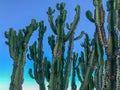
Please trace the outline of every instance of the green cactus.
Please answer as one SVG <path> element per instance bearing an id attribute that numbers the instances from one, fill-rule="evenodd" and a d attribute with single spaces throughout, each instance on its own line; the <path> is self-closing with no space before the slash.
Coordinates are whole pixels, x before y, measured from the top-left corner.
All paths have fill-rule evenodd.
<path id="1" fill-rule="evenodd" d="M 38 22 L 37 24 L 36 20 L 33 19 L 30 25 L 26 27 L 26 29 L 19 30 L 18 34 L 16 34 L 16 31 L 14 29 L 10 28 L 9 32 L 5 32 L 5 37 L 9 40 L 5 42 L 7 43 L 6 44 L 10 47 L 9 48 L 10 55 L 13 60 L 13 70 L 11 78 L 11 82 L 10 85 L 9 90 L 22 90 L 22 85 L 24 80 L 23 76 L 24 72 L 24 68 L 26 61 L 26 55 L 27 49 L 27 45 L 32 34 L 38 27 Z"/>
<path id="2" fill-rule="evenodd" d="M 95 33 L 96 49 L 97 50 L 96 53 L 97 53 L 96 58 L 96 64 L 97 62 L 96 67 L 94 78 L 96 79 L 94 79 L 95 83 L 95 88 L 98 90 L 103 90 L 104 86 L 104 82 L 105 84 L 104 80 L 104 76 L 105 76 L 103 72 L 104 65 L 104 61 L 103 57 L 104 53 L 103 48 L 98 37 L 97 33 Z"/>
<path id="3" fill-rule="evenodd" d="M 120 90 L 120 56 L 118 54 L 117 58 L 117 62 L 116 60 L 117 65 L 117 69 L 116 82 L 116 90 Z"/>
<path id="4" fill-rule="evenodd" d="M 34 75 L 32 75 L 32 70 L 30 67 L 29 72 L 29 73 L 32 79 L 33 77 L 39 85 L 39 90 L 46 90 L 45 87 L 44 79 L 45 77 L 45 73 L 48 78 L 47 79 L 48 81 L 49 75 L 49 67 L 50 63 L 48 63 L 46 57 L 44 60 L 43 57 L 43 37 L 46 30 L 46 26 L 44 26 L 44 22 L 42 20 L 39 24 L 39 33 L 38 44 L 37 46 L 37 41 L 36 43 L 35 41 L 33 45 L 29 47 L 30 53 L 29 55 L 28 53 L 28 57 L 31 61 L 32 59 L 34 63 Z M 48 72 L 47 74 L 47 70 L 48 68 Z"/>
<path id="5" fill-rule="evenodd" d="M 74 35 L 73 33 L 69 40 L 68 50 L 67 55 L 66 61 L 64 69 L 64 85 L 63 83 L 64 87 L 63 85 L 64 89 L 65 90 L 67 90 L 69 82 L 69 80 L 71 69 L 72 58 L 73 54 L 72 56 L 73 52 L 74 39 Z"/>
<path id="6" fill-rule="evenodd" d="M 78 57 L 78 53 L 75 53 L 74 51 L 73 56 L 73 60 L 72 67 L 73 65 L 72 70 L 72 77 L 71 90 L 77 90 L 77 86 L 75 82 L 76 72 L 76 65 Z"/>
<path id="7" fill-rule="evenodd" d="M 93 90 L 94 88 L 94 86 L 92 74 L 94 70 L 95 62 L 95 54 L 96 50 L 94 49 L 96 49 L 94 43 L 92 45 L 92 50 L 90 50 L 90 47 L 91 45 L 89 41 L 90 41 L 88 34 L 84 33 L 86 38 L 85 39 L 83 44 L 82 42 L 81 46 L 84 48 L 84 52 L 85 53 L 81 52 L 81 55 L 79 59 L 78 58 L 79 62 L 76 68 L 77 68 L 76 71 L 77 69 L 77 74 L 79 81 L 80 79 L 81 85 L 79 89 L 80 90 Z"/>
<path id="8" fill-rule="evenodd" d="M 50 90 L 64 90 L 63 83 L 64 85 L 63 81 L 64 83 L 63 78 L 64 80 L 63 74 L 64 60 L 64 56 L 65 42 L 69 40 L 70 37 L 74 32 L 78 23 L 80 16 L 80 6 L 77 6 L 75 10 L 76 12 L 76 14 L 72 23 L 70 27 L 68 28 L 70 29 L 68 33 L 66 35 L 64 29 L 65 28 L 65 24 L 67 11 L 65 9 L 65 3 L 60 3 L 62 4 L 57 4 L 56 6 L 57 10 L 61 11 L 60 12 L 60 16 L 59 14 L 56 20 L 55 21 L 55 25 L 53 21 L 53 17 L 52 14 L 54 13 L 54 9 L 53 11 L 49 6 L 48 10 L 47 15 L 48 13 L 48 20 L 52 29 L 52 30 L 56 36 L 56 40 L 54 45 L 54 43 L 50 43 L 52 44 L 49 43 L 51 47 L 53 51 L 51 52 L 53 53 L 51 70 L 50 80 L 49 84 L 50 82 Z M 52 41 L 53 40 L 49 41 L 50 42 L 54 42 L 54 40 Z M 50 38 L 48 39 L 50 40 Z"/>
<path id="9" fill-rule="evenodd" d="M 116 58 L 119 50 L 117 49 L 119 49 L 118 36 L 119 25 L 120 19 L 119 20 L 120 16 L 120 1 L 118 0 L 108 0 L 107 3 L 108 18 L 107 22 L 108 20 L 108 28 L 107 26 L 108 32 L 108 39 L 107 41 L 106 37 L 107 39 L 104 27 L 104 12 L 102 2 L 102 0 L 93 0 L 93 3 L 95 7 L 95 11 L 94 15 L 95 19 L 94 17 L 95 24 L 97 29 L 96 30 L 98 34 L 98 36 L 102 45 L 104 46 L 106 52 L 107 58 L 106 64 L 106 68 L 105 73 L 106 71 L 106 76 L 104 77 L 108 78 L 106 80 L 106 90 L 117 90 L 115 89 L 119 86 L 116 87 L 116 85 L 119 85 L 116 82 L 116 78 L 115 78 L 117 74 L 117 70 L 116 63 L 117 59 Z M 90 11 L 89 10 L 86 14 L 87 18 L 91 21 L 91 17 L 93 19 Z"/>

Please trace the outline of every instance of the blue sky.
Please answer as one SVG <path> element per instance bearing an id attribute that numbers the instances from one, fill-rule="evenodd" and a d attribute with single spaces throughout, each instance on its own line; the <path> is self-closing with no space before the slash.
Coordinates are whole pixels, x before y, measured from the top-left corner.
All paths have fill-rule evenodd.
<path id="1" fill-rule="evenodd" d="M 81 8 L 80 21 L 76 30 L 75 35 L 79 35 L 79 33 L 83 30 L 88 33 L 91 38 L 93 37 L 94 28 L 94 24 L 93 24 L 86 19 L 85 14 L 85 13 L 88 9 L 92 11 L 93 13 L 94 8 L 93 4 L 89 1 L 91 0 L 0 0 L 0 47 L 1 45 L 0 50 L 0 90 L 8 90 L 12 71 L 12 66 L 13 62 L 9 55 L 9 50 L 7 45 L 5 45 L 5 41 L 7 40 L 4 36 L 4 32 L 7 31 L 9 31 L 9 28 L 12 27 L 17 31 L 20 29 L 25 28 L 25 26 L 29 25 L 31 21 L 33 18 L 37 20 L 38 21 L 44 20 L 46 27 L 47 25 L 47 30 L 45 34 L 44 41 L 44 55 L 48 57 L 49 60 L 51 60 L 51 52 L 50 48 L 48 44 L 47 37 L 51 35 L 52 33 L 51 29 L 48 22 L 48 18 L 46 13 L 48 9 L 49 5 L 50 6 L 55 9 L 56 3 L 60 2 L 64 2 L 66 3 L 67 15 L 67 22 L 71 23 L 74 17 L 75 13 L 74 8 L 79 4 Z M 25 78 L 23 86 L 23 90 L 29 90 L 31 89 L 38 90 L 38 86 L 35 81 L 30 78 L 28 74 L 28 68 L 32 67 L 32 64 L 28 59 L 25 68 L 25 73 L 24 78 Z M 74 51 L 79 52 L 83 49 L 80 48 L 80 45 L 81 41 L 76 41 L 74 47 Z M 34 42 L 33 41 L 37 40 L 37 32 L 35 32 L 31 38 L 29 45 L 30 45 Z M 56 18 L 57 12 L 53 15 L 55 15 Z M 105 0 L 104 0 L 104 2 L 107 1 Z M 103 4 L 105 5 L 105 3 Z"/>

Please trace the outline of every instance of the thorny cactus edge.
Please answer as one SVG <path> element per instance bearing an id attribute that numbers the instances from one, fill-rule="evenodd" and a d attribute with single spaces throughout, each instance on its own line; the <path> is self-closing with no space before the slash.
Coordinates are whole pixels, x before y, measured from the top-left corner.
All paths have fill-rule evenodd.
<path id="1" fill-rule="evenodd" d="M 34 71 L 34 75 L 32 74 L 32 70 L 30 67 L 29 72 L 29 73 L 32 79 L 33 78 L 34 78 L 38 84 L 39 86 L 39 90 L 47 90 L 45 89 L 45 85 L 44 80 L 46 72 L 45 74 L 44 70 L 44 66 L 46 66 L 43 64 L 49 65 L 46 63 L 44 63 L 43 54 L 43 40 L 44 34 L 46 30 L 46 26 L 44 26 L 44 22 L 42 20 L 39 24 L 39 30 L 38 28 L 39 33 L 38 38 L 38 46 L 36 41 L 35 43 L 34 41 L 33 45 L 29 47 L 30 53 L 29 55 L 28 53 L 28 57 L 31 61 L 32 59 L 34 63 L 34 69 L 33 67 Z"/>
<path id="2" fill-rule="evenodd" d="M 94 70 L 95 62 L 96 64 L 95 60 L 95 56 L 96 50 L 95 45 L 95 41 L 93 40 L 94 41 L 90 43 L 90 40 L 88 34 L 84 33 L 86 32 L 80 32 L 83 33 L 85 36 L 84 42 L 80 45 L 84 48 L 84 52 L 81 52 L 81 55 L 78 59 L 78 64 L 76 66 L 76 73 L 80 82 L 81 82 L 81 86 L 80 86 L 79 90 L 85 90 L 90 89 L 90 90 L 94 89 L 94 84 L 92 74 Z M 90 50 L 90 48 L 92 45 L 92 50 Z"/>
<path id="3" fill-rule="evenodd" d="M 26 58 L 27 46 L 29 41 L 32 34 L 38 27 L 38 22 L 37 24 L 36 20 L 33 19 L 30 25 L 26 27 L 26 29 L 19 30 L 18 34 L 16 34 L 16 31 L 12 28 L 10 28 L 9 32 L 5 32 L 5 37 L 9 40 L 7 41 L 6 42 L 7 46 L 8 45 L 11 58 L 13 59 L 13 70 L 11 78 L 11 82 L 10 85 L 9 90 L 22 90 L 22 86 L 24 79 L 23 80 L 24 71 L 24 67 L 26 62 Z"/>
<path id="4" fill-rule="evenodd" d="M 81 52 L 81 55 L 78 59 L 78 53 L 73 53 L 73 44 L 74 40 L 76 40 L 82 37 L 82 35 L 78 36 L 79 37 L 74 38 L 74 33 L 79 21 L 80 17 L 80 6 L 78 5 L 75 9 L 76 13 L 73 21 L 70 25 L 66 22 L 67 12 L 65 9 L 65 3 L 56 4 L 56 9 L 60 12 L 55 21 L 54 23 L 53 14 L 56 11 L 51 8 L 50 6 L 48 9 L 48 20 L 50 24 L 50 26 L 54 34 L 54 35 L 48 37 L 48 42 L 51 48 L 52 52 L 52 63 L 50 63 L 47 59 L 47 57 L 43 57 L 43 49 L 42 51 L 43 44 L 42 42 L 44 34 L 46 30 L 46 27 L 44 27 L 43 22 L 38 23 L 34 20 L 33 19 L 30 25 L 26 27 L 26 29 L 19 30 L 18 34 L 16 34 L 16 31 L 11 28 L 9 32 L 5 32 L 5 37 L 9 40 L 5 43 L 9 46 L 9 49 L 10 55 L 13 60 L 14 64 L 13 65 L 13 69 L 10 86 L 9 90 L 22 90 L 23 77 L 24 71 L 24 67 L 26 62 L 26 58 L 27 46 L 31 36 L 34 31 L 39 27 L 38 45 L 35 41 L 33 45 L 29 47 L 30 51 L 30 53 L 28 56 L 29 59 L 34 61 L 34 73 L 32 73 L 32 69 L 29 69 L 29 73 L 32 78 L 34 78 L 39 85 L 41 90 L 45 90 L 44 78 L 46 78 L 49 83 L 49 90 L 66 90 L 68 87 L 69 78 L 71 70 L 71 63 L 72 65 L 72 85 L 71 83 L 72 90 L 76 90 L 77 88 L 75 81 L 75 80 L 76 73 L 81 83 L 79 90 L 93 89 L 95 88 L 98 90 L 119 90 L 120 88 L 120 52 L 119 54 L 120 42 L 119 34 L 120 26 L 120 0 L 108 0 L 107 2 L 108 20 L 107 18 L 108 26 L 107 25 L 108 33 L 108 39 L 104 28 L 105 16 L 105 12 L 103 8 L 102 0 L 93 0 L 93 5 L 95 6 L 94 15 L 94 19 L 92 14 L 89 9 L 86 13 L 86 17 L 93 23 L 94 23 L 96 27 L 94 37 L 90 45 L 89 40 L 89 38 L 87 34 L 83 32 L 82 33 L 86 35 L 85 41 L 84 42 L 81 46 L 84 48 L 84 52 Z M 69 41 L 68 54 L 67 58 L 65 59 L 64 55 L 65 49 L 65 45 L 67 41 Z M 107 59 L 104 65 L 104 61 L 103 57 L 104 53 L 103 53 L 105 48 L 105 53 L 107 57 Z M 66 28 L 69 30 L 66 34 L 65 31 Z M 95 72 L 94 77 L 94 79 L 92 75 L 94 71 Z M 92 49 L 89 49 L 91 45 Z M 78 64 L 76 65 L 77 60 Z M 105 70 L 105 72 L 102 71 Z"/>
<path id="5" fill-rule="evenodd" d="M 107 22 L 108 20 L 108 28 L 107 26 L 108 32 L 108 39 L 107 41 L 106 37 L 107 39 L 104 27 L 104 19 L 105 13 L 104 15 L 105 11 L 103 9 L 102 0 L 93 0 L 93 3 L 95 7 L 94 18 L 95 16 L 94 20 L 92 17 L 92 13 L 89 11 L 87 11 L 86 15 L 89 20 L 95 23 L 97 30 L 96 28 L 98 35 L 98 36 L 102 45 L 104 46 L 106 53 L 107 57 L 106 66 L 106 71 L 105 69 L 106 76 L 105 78 L 106 88 L 103 89 L 108 90 L 118 90 L 119 86 L 118 81 L 116 84 L 116 78 L 114 77 L 118 76 L 117 77 L 119 76 L 116 71 L 120 71 L 118 69 L 119 66 L 116 66 L 117 61 L 116 57 L 120 56 L 119 55 L 119 38 L 118 34 L 120 27 L 119 29 L 120 18 L 119 20 L 120 16 L 120 1 L 118 0 L 108 0 L 107 3 L 108 18 Z"/>
<path id="6" fill-rule="evenodd" d="M 64 85 L 63 81 L 64 77 L 63 76 L 64 60 L 64 56 L 65 42 L 68 41 L 71 35 L 75 33 L 74 32 L 78 23 L 80 16 L 80 6 L 78 6 L 75 8 L 76 14 L 73 21 L 70 26 L 68 25 L 69 26 L 69 30 L 67 34 L 65 36 L 65 30 L 64 32 L 66 17 L 67 11 L 65 9 L 65 3 L 60 3 L 62 4 L 57 4 L 56 7 L 59 12 L 60 12 L 60 16 L 59 14 L 55 21 L 55 25 L 54 23 L 52 14 L 56 11 L 54 10 L 52 10 L 50 6 L 48 9 L 48 13 L 47 11 L 48 16 L 48 20 L 50 24 L 51 28 L 53 32 L 56 36 L 55 44 L 52 45 L 54 45 L 54 49 L 52 49 L 53 51 L 51 52 L 53 52 L 52 63 L 51 72 L 52 70 L 50 77 L 50 90 L 64 90 L 63 83 Z"/>

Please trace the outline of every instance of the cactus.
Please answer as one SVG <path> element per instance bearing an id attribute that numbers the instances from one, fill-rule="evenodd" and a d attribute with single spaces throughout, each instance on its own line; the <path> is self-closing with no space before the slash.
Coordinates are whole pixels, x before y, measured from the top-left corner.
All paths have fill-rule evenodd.
<path id="1" fill-rule="evenodd" d="M 117 69 L 116 64 L 117 59 L 116 58 L 119 53 L 119 41 L 118 34 L 119 26 L 120 18 L 119 20 L 120 16 L 119 12 L 120 10 L 120 1 L 118 0 L 108 0 L 107 3 L 108 18 L 107 22 L 108 20 L 108 39 L 107 41 L 106 37 L 107 39 L 104 27 L 104 13 L 105 13 L 103 9 L 102 0 L 93 0 L 93 3 L 95 7 L 95 13 L 94 17 L 95 17 L 93 20 L 92 15 L 93 14 L 89 11 L 88 10 L 86 14 L 87 18 L 91 21 L 94 20 L 94 22 L 96 26 L 97 29 L 96 30 L 98 34 L 98 36 L 102 45 L 104 46 L 106 53 L 107 57 L 106 66 L 106 71 L 105 69 L 106 75 L 106 90 L 117 90 L 115 89 L 119 86 L 116 87 L 116 85 L 119 85 L 116 82 L 116 77 L 115 79 L 117 72 L 116 73 Z M 92 18 L 92 20 L 90 19 Z"/>
<path id="2" fill-rule="evenodd" d="M 116 82 L 116 90 L 120 90 L 120 56 L 118 54 L 117 58 L 117 62 L 116 60 L 117 65 L 117 69 Z"/>
<path id="3" fill-rule="evenodd" d="M 35 41 L 33 45 L 29 47 L 30 53 L 29 55 L 28 53 L 28 57 L 31 61 L 32 59 L 34 63 L 34 75 L 32 74 L 32 70 L 30 67 L 29 72 L 29 73 L 32 79 L 33 77 L 39 85 L 39 90 L 45 90 L 44 75 L 45 77 L 44 72 L 44 64 L 43 53 L 43 49 L 42 51 L 43 47 L 43 37 L 46 30 L 46 26 L 44 26 L 44 22 L 42 20 L 39 24 L 39 32 L 38 45 L 38 49 L 37 46 L 37 41 L 36 43 Z"/>
<path id="4" fill-rule="evenodd" d="M 74 51 L 73 56 L 73 60 L 72 67 L 73 65 L 72 72 L 72 77 L 71 90 L 77 90 L 77 86 L 75 82 L 76 70 L 76 65 L 78 57 L 78 53 L 75 53 Z"/>
<path id="5" fill-rule="evenodd" d="M 5 32 L 5 37 L 9 40 L 5 42 L 7 43 L 6 44 L 10 47 L 9 48 L 10 55 L 13 60 L 13 70 L 11 78 L 11 82 L 10 85 L 9 90 L 22 90 L 22 86 L 23 82 L 24 67 L 26 62 L 26 55 L 27 49 L 27 45 L 31 36 L 33 32 L 37 29 L 38 25 L 36 21 L 36 20 L 33 19 L 30 25 L 26 27 L 26 29 L 19 30 L 19 31 L 17 35 L 16 32 L 13 28 L 10 28 L 9 32 Z"/>
<path id="6" fill-rule="evenodd" d="M 104 65 L 104 61 L 103 57 L 104 53 L 103 48 L 98 37 L 98 35 L 96 32 L 95 34 L 96 48 L 97 49 L 96 54 L 97 52 L 96 59 L 96 64 L 97 62 L 96 67 L 94 78 L 95 86 L 96 90 L 103 90 L 105 84 L 104 77 L 105 75 L 103 71 Z"/>
<path id="7" fill-rule="evenodd" d="M 85 39 L 83 44 L 82 42 L 81 46 L 84 48 L 84 52 L 81 52 L 81 55 L 78 60 L 78 65 L 76 66 L 76 70 L 79 81 L 80 79 L 81 85 L 79 89 L 80 90 L 93 90 L 94 88 L 94 86 L 92 74 L 94 70 L 95 62 L 95 54 L 96 50 L 94 49 L 96 49 L 94 43 L 92 45 L 92 50 L 90 50 L 90 46 L 91 46 L 89 41 L 90 41 L 88 34 L 84 33 L 86 38 Z"/>
<path id="8" fill-rule="evenodd" d="M 57 18 L 55 21 L 56 25 L 55 23 L 54 25 L 53 18 L 52 14 L 56 11 L 54 10 L 52 10 L 50 6 L 48 9 L 48 13 L 47 11 L 48 16 L 48 20 L 52 29 L 53 33 L 56 35 L 56 39 L 55 44 L 52 44 L 51 45 L 52 50 L 53 50 L 52 53 L 53 53 L 51 70 L 50 80 L 49 84 L 50 82 L 50 90 L 64 90 L 63 83 L 64 85 L 63 81 L 64 83 L 63 79 L 64 79 L 63 75 L 64 61 L 64 56 L 65 42 L 69 40 L 70 37 L 74 32 L 78 23 L 80 14 L 80 6 L 77 6 L 75 10 L 76 10 L 76 14 L 72 23 L 71 22 L 71 26 L 68 28 L 70 29 L 68 33 L 66 35 L 64 30 L 65 26 L 65 23 L 67 11 L 65 9 L 65 3 L 60 3 L 62 4 L 57 4 L 56 6 L 57 10 L 61 11 L 60 12 L 60 16 L 59 14 Z M 52 45 L 54 45 L 54 50 L 53 47 L 53 46 Z"/>
<path id="9" fill-rule="evenodd" d="M 63 85 L 64 89 L 65 90 L 67 90 L 69 82 L 69 80 L 71 69 L 72 58 L 73 52 L 74 39 L 74 35 L 73 33 L 69 40 L 68 50 L 67 55 L 66 61 L 64 69 L 64 85 L 63 83 L 64 87 Z"/>

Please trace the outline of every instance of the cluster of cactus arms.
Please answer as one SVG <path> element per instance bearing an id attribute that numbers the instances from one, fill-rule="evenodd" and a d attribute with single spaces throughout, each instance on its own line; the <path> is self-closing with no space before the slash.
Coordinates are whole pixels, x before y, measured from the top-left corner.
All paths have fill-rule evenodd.
<path id="1" fill-rule="evenodd" d="M 93 40 L 92 40 L 90 44 L 90 39 L 88 35 L 88 34 L 83 31 L 80 36 L 84 34 L 85 36 L 84 43 L 81 44 L 81 45 L 84 49 L 84 53 L 82 50 L 80 56 L 78 59 L 78 54 L 76 53 L 74 53 L 73 58 L 73 63 L 72 78 L 72 82 L 71 87 L 72 85 L 72 90 L 77 90 L 77 88 L 75 82 L 75 76 L 76 74 L 81 84 L 80 88 L 78 89 L 81 90 L 94 90 L 95 87 L 96 89 L 97 90 L 103 90 L 104 87 L 103 87 L 105 84 L 103 78 L 104 80 L 103 75 L 104 77 L 103 72 L 104 63 L 103 54 L 104 56 L 103 46 L 101 44 L 100 40 L 99 40 L 97 32 L 95 32 Z M 93 76 L 93 72 L 95 73 Z"/>
<path id="2" fill-rule="evenodd" d="M 106 67 L 105 74 L 106 72 L 105 78 L 106 78 L 105 82 L 106 84 L 106 88 L 103 89 L 108 90 L 120 90 L 118 89 L 120 85 L 119 84 L 119 63 L 118 65 L 119 61 L 117 61 L 120 59 L 116 57 L 119 57 L 119 35 L 118 35 L 120 27 L 119 28 L 120 24 L 119 26 L 120 20 L 120 0 L 108 0 L 107 3 L 108 18 L 107 22 L 108 20 L 108 28 L 107 26 L 108 32 L 108 39 L 107 41 L 106 37 L 107 39 L 104 27 L 104 18 L 105 14 L 103 13 L 105 13 L 103 9 L 102 0 L 93 0 L 93 3 L 95 7 L 94 18 L 95 16 L 94 20 L 92 17 L 92 13 L 89 11 L 87 11 L 86 15 L 88 19 L 92 22 L 94 22 L 96 26 L 96 30 L 98 34 L 98 37 L 102 45 L 103 46 L 104 46 L 106 53 L 107 59 L 106 63 Z"/>
<path id="3" fill-rule="evenodd" d="M 50 90 L 64 90 L 64 78 L 65 80 L 64 75 L 65 77 L 64 72 L 64 65 L 68 65 L 63 62 L 65 62 L 64 59 L 65 41 L 66 43 L 70 38 L 73 33 L 74 35 L 74 32 L 78 23 L 80 16 L 80 6 L 78 6 L 75 8 L 76 14 L 73 21 L 70 26 L 67 23 L 67 28 L 69 28 L 69 31 L 66 35 L 65 32 L 65 24 L 67 11 L 65 9 L 65 3 L 60 3 L 62 4 L 57 4 L 56 7 L 58 11 L 59 9 L 60 14 L 55 21 L 55 25 L 54 23 L 52 14 L 54 13 L 54 10 L 53 10 L 49 7 L 47 14 L 48 14 L 48 18 L 50 25 L 52 29 L 52 30 L 56 36 L 56 39 L 54 43 L 50 43 L 52 44 L 50 45 L 53 51 L 52 50 L 53 55 L 52 53 L 52 59 L 51 72 L 49 84 L 50 84 L 49 87 L 50 85 Z M 53 41 L 48 41 L 51 42 Z M 52 46 L 53 45 L 55 46 Z"/>
<path id="4" fill-rule="evenodd" d="M 81 84 L 80 88 L 78 89 L 81 90 L 93 90 L 94 88 L 94 83 L 92 74 L 94 70 L 95 62 L 95 50 L 96 52 L 95 48 L 96 49 L 94 44 L 96 43 L 94 43 L 90 44 L 90 40 L 88 34 L 87 35 L 84 31 L 82 34 L 85 34 L 84 44 L 83 42 L 81 45 L 84 49 L 84 52 L 81 51 L 81 55 L 78 59 L 76 54 L 76 58 L 78 61 L 77 65 L 75 64 L 73 64 L 73 67 L 75 67 L 75 70 L 79 80 Z M 91 44 L 92 46 L 92 50 L 90 50 Z M 74 60 L 73 63 L 75 62 Z M 77 89 L 72 89 L 75 90 Z M 75 65 L 77 66 L 74 66 Z"/>
<path id="5" fill-rule="evenodd" d="M 93 4 L 95 7 L 94 14 L 94 18 L 91 11 L 89 9 L 86 13 L 86 18 L 87 16 L 88 20 L 95 24 L 96 29 L 95 30 L 94 37 L 91 41 L 88 35 L 88 34 L 83 31 L 82 31 L 80 35 L 75 38 L 74 39 L 74 34 L 80 18 L 80 6 L 78 5 L 75 9 L 76 13 L 73 21 L 70 25 L 66 22 L 67 12 L 65 9 L 65 3 L 56 4 L 56 7 L 59 12 L 59 14 L 54 22 L 53 13 L 55 13 L 55 9 L 54 11 L 51 7 L 49 7 L 47 12 L 48 18 L 49 23 L 54 35 L 49 36 L 48 39 L 48 43 L 51 49 L 52 60 L 51 64 L 50 61 L 46 58 L 48 57 L 44 57 L 43 44 L 44 35 L 46 31 L 47 27 L 44 25 L 44 21 L 38 22 L 37 21 L 33 19 L 30 25 L 26 27 L 26 29 L 19 30 L 18 34 L 16 34 L 16 31 L 11 28 L 9 32 L 5 32 L 5 37 L 9 40 L 5 43 L 9 46 L 9 49 L 10 55 L 13 60 L 13 70 L 9 90 L 22 90 L 24 68 L 26 61 L 26 54 L 28 49 L 28 43 L 33 32 L 38 29 L 38 41 L 35 41 L 29 48 L 29 54 L 27 55 L 28 59 L 33 61 L 33 72 L 31 67 L 29 70 L 29 74 L 31 78 L 35 79 L 39 86 L 39 90 L 46 90 L 45 82 L 45 78 L 49 84 L 48 86 L 48 90 L 67 90 L 68 88 L 70 75 L 72 76 L 71 89 L 72 90 L 95 90 L 93 89 L 100 90 L 120 90 L 120 40 L 119 36 L 120 24 L 120 0 L 107 0 L 107 6 L 108 16 L 107 20 L 108 24 L 107 29 L 108 29 L 108 33 L 107 35 L 104 28 L 105 16 L 105 12 L 103 8 L 103 1 L 101 0 L 93 0 Z M 84 42 L 80 45 L 84 50 L 85 51 L 81 51 L 80 56 L 78 52 L 73 52 L 74 45 L 74 41 L 80 39 L 84 34 L 85 36 Z M 77 77 L 81 84 L 79 88 L 77 86 L 76 82 L 76 78 Z M 66 42 L 68 42 L 68 47 L 67 54 L 65 52 L 66 46 Z M 107 59 L 108 60 L 104 60 L 104 55 L 106 55 Z M 64 30 L 68 28 L 68 32 Z M 68 56 L 66 57 L 65 58 L 65 53 Z"/>
<path id="6" fill-rule="evenodd" d="M 42 20 L 39 24 L 39 28 L 38 31 L 39 29 L 38 41 L 38 45 L 37 47 L 37 42 L 33 42 L 35 43 L 33 45 L 29 47 L 30 52 L 31 53 L 27 55 L 29 59 L 34 61 L 34 75 L 32 74 L 32 70 L 30 67 L 29 72 L 29 73 L 32 79 L 33 77 L 39 85 L 39 90 L 45 90 L 45 85 L 44 81 L 45 75 L 47 75 L 44 69 L 44 67 L 45 65 L 50 65 L 46 63 L 48 63 L 45 58 L 45 62 L 43 56 L 43 40 L 44 34 L 46 30 L 46 26 L 44 26 L 44 22 Z M 45 69 L 50 69 L 48 68 L 47 68 Z M 47 67 L 49 66 L 45 66 Z"/>
<path id="7" fill-rule="evenodd" d="M 30 25 L 25 28 L 27 29 L 23 29 L 18 32 L 18 34 L 16 34 L 16 31 L 14 29 L 10 28 L 9 32 L 5 32 L 5 37 L 9 40 L 5 42 L 7 43 L 6 44 L 10 47 L 9 48 L 10 55 L 13 60 L 13 70 L 11 78 L 11 82 L 10 85 L 9 90 L 22 90 L 22 85 L 24 78 L 23 80 L 24 71 L 24 67 L 26 62 L 26 58 L 27 46 L 30 38 L 32 34 L 38 27 L 38 22 L 37 24 L 36 20 L 33 19 Z"/>

